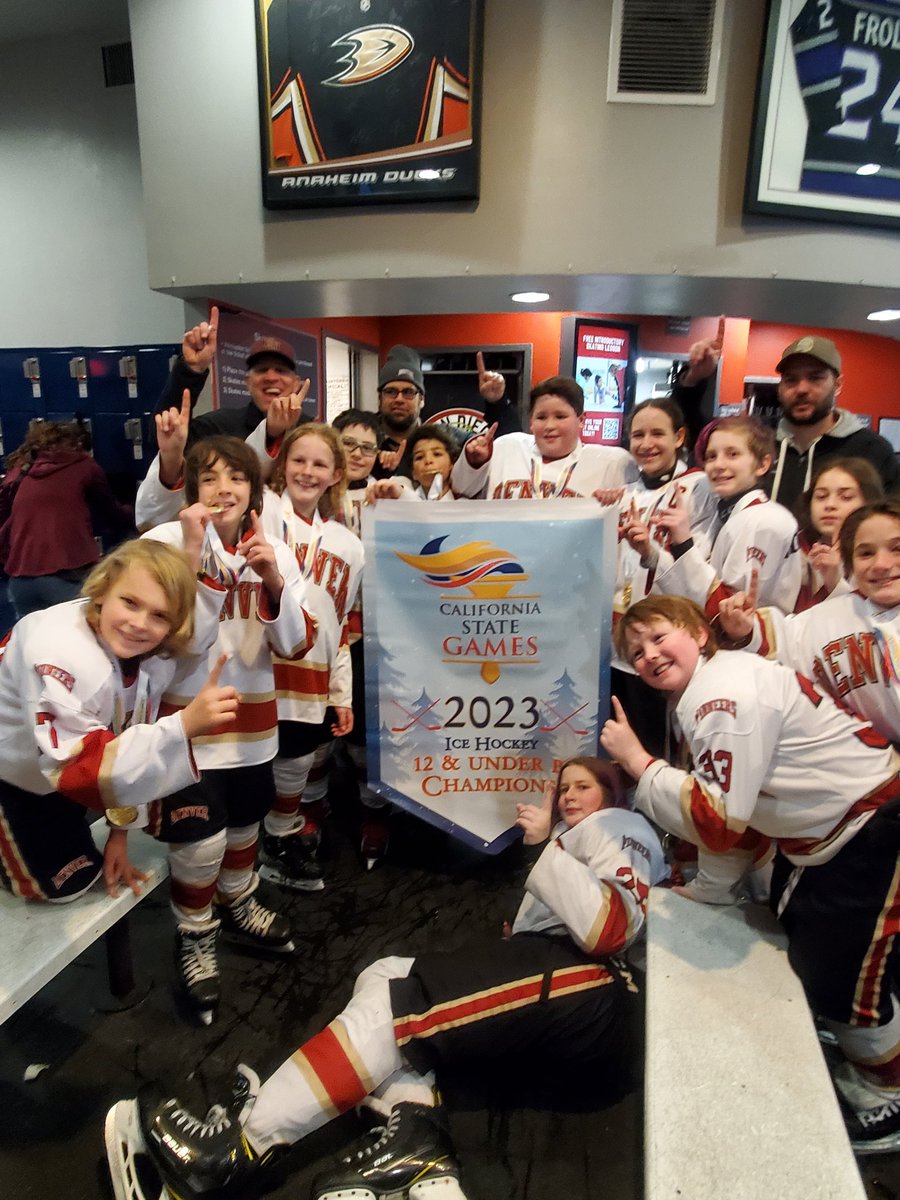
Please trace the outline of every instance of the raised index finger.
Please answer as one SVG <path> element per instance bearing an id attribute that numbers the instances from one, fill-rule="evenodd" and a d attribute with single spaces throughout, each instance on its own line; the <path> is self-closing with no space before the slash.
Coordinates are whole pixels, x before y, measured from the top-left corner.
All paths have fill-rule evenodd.
<path id="1" fill-rule="evenodd" d="M 719 317 L 716 336 L 713 344 L 716 349 L 721 350 L 723 346 L 725 329 L 725 315 Z"/>
<path id="2" fill-rule="evenodd" d="M 183 392 L 180 414 L 181 420 L 185 422 L 189 421 L 191 413 L 191 397 L 189 389 L 185 388 Z"/>
<path id="3" fill-rule="evenodd" d="M 748 593 L 748 601 L 754 612 L 758 606 L 759 584 L 759 577 L 760 573 L 758 565 L 754 565 L 751 570 L 751 575 Z"/>
<path id="4" fill-rule="evenodd" d="M 485 375 L 486 371 L 483 354 L 480 350 L 476 354 L 476 367 L 480 377 Z"/>
<path id="5" fill-rule="evenodd" d="M 211 670 L 207 681 L 207 685 L 213 687 L 219 687 L 221 674 L 224 667 L 228 660 L 228 655 L 223 653 L 218 658 L 215 664 Z"/>

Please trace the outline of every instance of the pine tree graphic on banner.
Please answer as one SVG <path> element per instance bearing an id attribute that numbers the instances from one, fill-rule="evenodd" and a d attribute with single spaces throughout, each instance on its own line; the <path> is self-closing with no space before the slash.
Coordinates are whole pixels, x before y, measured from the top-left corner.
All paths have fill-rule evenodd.
<path id="1" fill-rule="evenodd" d="M 578 691 L 568 671 L 564 670 L 562 676 L 555 680 L 550 697 L 543 705 L 541 726 L 546 732 L 548 746 L 555 759 L 564 760 L 580 753 L 593 753 L 596 747 L 596 696 L 584 697 Z"/>

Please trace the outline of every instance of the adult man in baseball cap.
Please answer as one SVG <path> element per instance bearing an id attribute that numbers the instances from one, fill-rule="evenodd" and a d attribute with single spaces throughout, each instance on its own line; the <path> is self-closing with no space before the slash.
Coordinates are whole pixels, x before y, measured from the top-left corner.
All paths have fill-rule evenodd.
<path id="1" fill-rule="evenodd" d="M 864 425 L 851 412 L 836 407 L 843 381 L 841 356 L 834 342 L 825 337 L 806 335 L 786 347 L 776 367 L 780 377 L 778 396 L 783 412 L 776 431 L 778 447 L 771 492 L 771 498 L 792 509 L 801 495 L 809 486 L 814 470 L 827 458 L 855 456 L 871 462 L 881 476 L 886 491 L 895 490 L 900 484 L 900 468 L 890 443 Z"/>
<path id="2" fill-rule="evenodd" d="M 208 322 L 203 322 L 185 332 L 180 354 L 174 363 L 162 395 L 156 407 L 156 413 L 167 413 L 171 410 L 182 410 L 185 390 L 190 394 L 190 423 L 187 440 L 189 445 L 203 437 L 224 434 L 245 438 L 259 425 L 274 400 L 295 396 L 299 398 L 297 409 L 308 389 L 308 381 L 303 381 L 297 373 L 294 351 L 288 342 L 276 337 L 260 337 L 253 342 L 247 356 L 246 388 L 250 399 L 245 408 L 222 408 L 194 417 L 193 408 L 206 382 L 215 353 L 219 311 L 214 305 Z M 300 421 L 309 420 L 307 416 L 299 416 Z"/>

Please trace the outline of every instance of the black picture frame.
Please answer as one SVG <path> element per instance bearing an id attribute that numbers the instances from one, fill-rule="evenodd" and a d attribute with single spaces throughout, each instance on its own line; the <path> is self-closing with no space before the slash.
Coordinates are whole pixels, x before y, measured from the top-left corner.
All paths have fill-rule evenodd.
<path id="1" fill-rule="evenodd" d="M 378 7 L 378 23 L 368 20 L 368 7 L 359 0 L 256 0 L 256 16 L 263 204 L 274 210 L 463 201 L 470 203 L 478 200 L 483 0 L 396 0 Z"/>
<path id="2" fill-rule="evenodd" d="M 900 229 L 900 82 L 896 73 L 900 35 L 900 10 L 893 16 L 877 3 L 851 3 L 847 0 L 769 0 L 768 12 L 754 116 L 744 204 L 747 213 L 884 228 Z M 859 167 L 869 167 L 869 173 L 859 174 Z"/>

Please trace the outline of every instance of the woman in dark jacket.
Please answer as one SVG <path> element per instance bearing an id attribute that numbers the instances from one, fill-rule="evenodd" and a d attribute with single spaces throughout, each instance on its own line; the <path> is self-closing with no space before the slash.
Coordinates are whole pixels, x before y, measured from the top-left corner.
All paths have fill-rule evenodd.
<path id="1" fill-rule="evenodd" d="M 18 619 L 27 613 L 77 597 L 82 582 L 101 555 L 94 526 L 122 536 L 133 527 L 133 510 L 115 500 L 103 470 L 84 449 L 84 432 L 75 424 L 59 422 L 33 422 L 22 445 L 7 457 L 7 474 L 0 489 L 0 512 L 5 492 L 9 501 L 2 539 L 8 549 L 4 569 L 9 577 L 8 594 Z"/>

